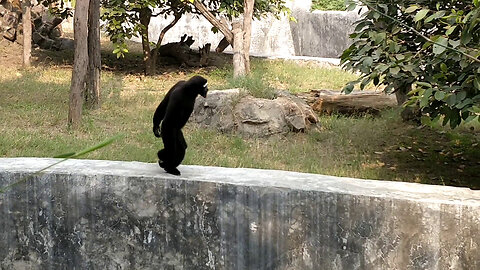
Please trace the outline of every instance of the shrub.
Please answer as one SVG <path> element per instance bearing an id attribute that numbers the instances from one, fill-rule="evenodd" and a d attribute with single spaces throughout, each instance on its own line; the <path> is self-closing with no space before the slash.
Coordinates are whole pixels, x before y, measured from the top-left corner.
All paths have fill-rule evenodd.
<path id="1" fill-rule="evenodd" d="M 376 85 L 385 85 L 385 91 L 409 95 L 408 105 L 419 106 L 427 122 L 441 120 L 443 125 L 449 124 L 452 128 L 457 127 L 462 121 L 469 122 L 480 117 L 480 0 L 461 1 L 445 0 L 438 1 L 426 0 L 406 0 L 394 1 L 394 5 L 391 0 L 378 0 L 374 2 L 361 0 L 362 3 L 368 6 L 368 10 L 357 24 L 355 31 L 352 35 L 353 43 L 342 55 L 342 63 L 347 70 L 358 71 L 363 74 L 360 79 L 347 85 L 344 90 L 349 93 L 355 84 L 360 83 L 361 89 L 372 82 Z"/>

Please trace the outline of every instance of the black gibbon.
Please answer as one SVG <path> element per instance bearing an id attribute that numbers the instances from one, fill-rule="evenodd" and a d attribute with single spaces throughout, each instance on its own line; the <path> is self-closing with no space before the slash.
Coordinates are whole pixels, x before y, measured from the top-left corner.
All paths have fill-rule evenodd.
<path id="1" fill-rule="evenodd" d="M 186 81 L 180 81 L 171 88 L 158 106 L 153 117 L 153 132 L 156 137 L 162 137 L 164 148 L 158 151 L 157 155 L 159 159 L 158 164 L 168 173 L 180 176 L 180 172 L 177 168 L 184 158 L 187 145 L 181 130 L 187 122 L 193 110 L 197 95 L 201 95 L 205 98 L 208 90 L 207 85 L 207 80 L 200 76 L 195 76 Z"/>

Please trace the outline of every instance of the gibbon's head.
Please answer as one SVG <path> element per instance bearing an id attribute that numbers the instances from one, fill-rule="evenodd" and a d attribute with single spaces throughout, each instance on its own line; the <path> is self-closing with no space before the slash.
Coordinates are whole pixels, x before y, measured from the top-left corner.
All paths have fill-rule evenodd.
<path id="1" fill-rule="evenodd" d="M 197 91 L 198 91 L 198 94 L 205 98 L 206 98 L 207 92 L 208 92 L 208 88 L 207 86 L 208 84 L 206 79 L 201 76 L 198 76 L 198 75 L 189 79 L 188 83 L 191 87 Z"/>

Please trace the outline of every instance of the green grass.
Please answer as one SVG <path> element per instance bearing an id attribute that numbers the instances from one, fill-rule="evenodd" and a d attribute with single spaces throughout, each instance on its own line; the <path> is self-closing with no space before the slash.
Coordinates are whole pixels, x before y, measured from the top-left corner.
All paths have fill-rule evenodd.
<path id="1" fill-rule="evenodd" d="M 151 130 L 151 119 L 154 111 L 164 94 L 177 80 L 189 78 L 193 74 L 200 74 L 209 78 L 211 90 L 242 86 L 260 91 L 272 89 L 283 89 L 298 92 L 313 89 L 341 89 L 346 82 L 355 78 L 355 75 L 333 68 L 322 68 L 313 63 L 296 64 L 290 61 L 253 59 L 252 64 L 253 73 L 248 80 L 240 81 L 230 80 L 232 72 L 228 67 L 189 70 L 163 69 L 158 76 L 146 77 L 138 73 L 130 74 L 115 67 L 113 61 L 111 71 L 102 71 L 102 108 L 98 110 L 84 110 L 83 122 L 79 129 L 72 130 L 67 127 L 68 104 L 71 70 L 68 64 L 43 64 L 28 70 L 23 70 L 10 66 L 3 66 L 0 75 L 0 157 L 32 156 L 37 157 L 49 157 L 68 152 L 75 152 L 98 143 L 119 133 L 125 135 L 120 141 L 89 154 L 84 158 L 133 161 L 156 162 L 156 151 L 162 147 L 161 140 L 154 137 Z M 462 128 L 453 131 L 445 128 L 421 128 L 403 123 L 398 116 L 398 111 L 390 110 L 375 118 L 368 116 L 358 117 L 320 116 L 320 129 L 304 133 L 276 136 L 266 139 L 245 139 L 233 134 L 223 134 L 213 130 L 201 129 L 189 123 L 184 130 L 189 147 L 183 164 L 235 167 L 267 168 L 351 177 L 452 185 L 480 188 L 480 165 L 479 136 L 477 132 Z"/>
<path id="2" fill-rule="evenodd" d="M 346 10 L 345 0 L 313 0 L 312 3 L 312 10 L 318 10 L 329 11 L 331 10 L 342 11 Z"/>

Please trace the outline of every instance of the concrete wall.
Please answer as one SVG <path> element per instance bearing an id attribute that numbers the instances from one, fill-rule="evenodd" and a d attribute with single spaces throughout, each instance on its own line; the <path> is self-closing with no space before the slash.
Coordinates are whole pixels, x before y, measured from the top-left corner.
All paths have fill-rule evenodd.
<path id="1" fill-rule="evenodd" d="M 182 177 L 165 174 L 156 164 L 129 162 L 70 160 L 51 169 L 45 174 L 0 195 L 0 269 L 283 269 L 480 269 L 480 192 L 467 189 L 394 182 L 362 180 L 280 171 L 189 166 L 180 166 Z M 36 170 L 53 163 L 53 159 L 0 159 L 0 187 L 11 183 Z"/>
<path id="2" fill-rule="evenodd" d="M 285 16 L 280 20 L 270 17 L 260 20 L 254 20 L 252 27 L 251 53 L 254 55 L 287 57 L 292 56 L 306 56 L 336 58 L 350 45 L 349 35 L 354 29 L 353 23 L 359 19 L 358 11 L 348 12 L 324 12 L 320 11 L 310 12 L 311 1 L 298 0 L 288 3 L 297 22 L 291 22 Z M 212 25 L 201 16 L 195 16 L 189 15 L 182 18 L 165 36 L 163 43 L 178 42 L 183 34 L 192 35 L 196 41 L 191 48 L 196 48 L 210 42 L 214 50 L 224 35 L 215 34 L 211 31 Z M 161 30 L 172 21 L 172 18 L 154 17 L 150 25 L 150 34 L 152 41 L 156 41 Z M 231 50 L 231 46 L 227 51 Z"/>

